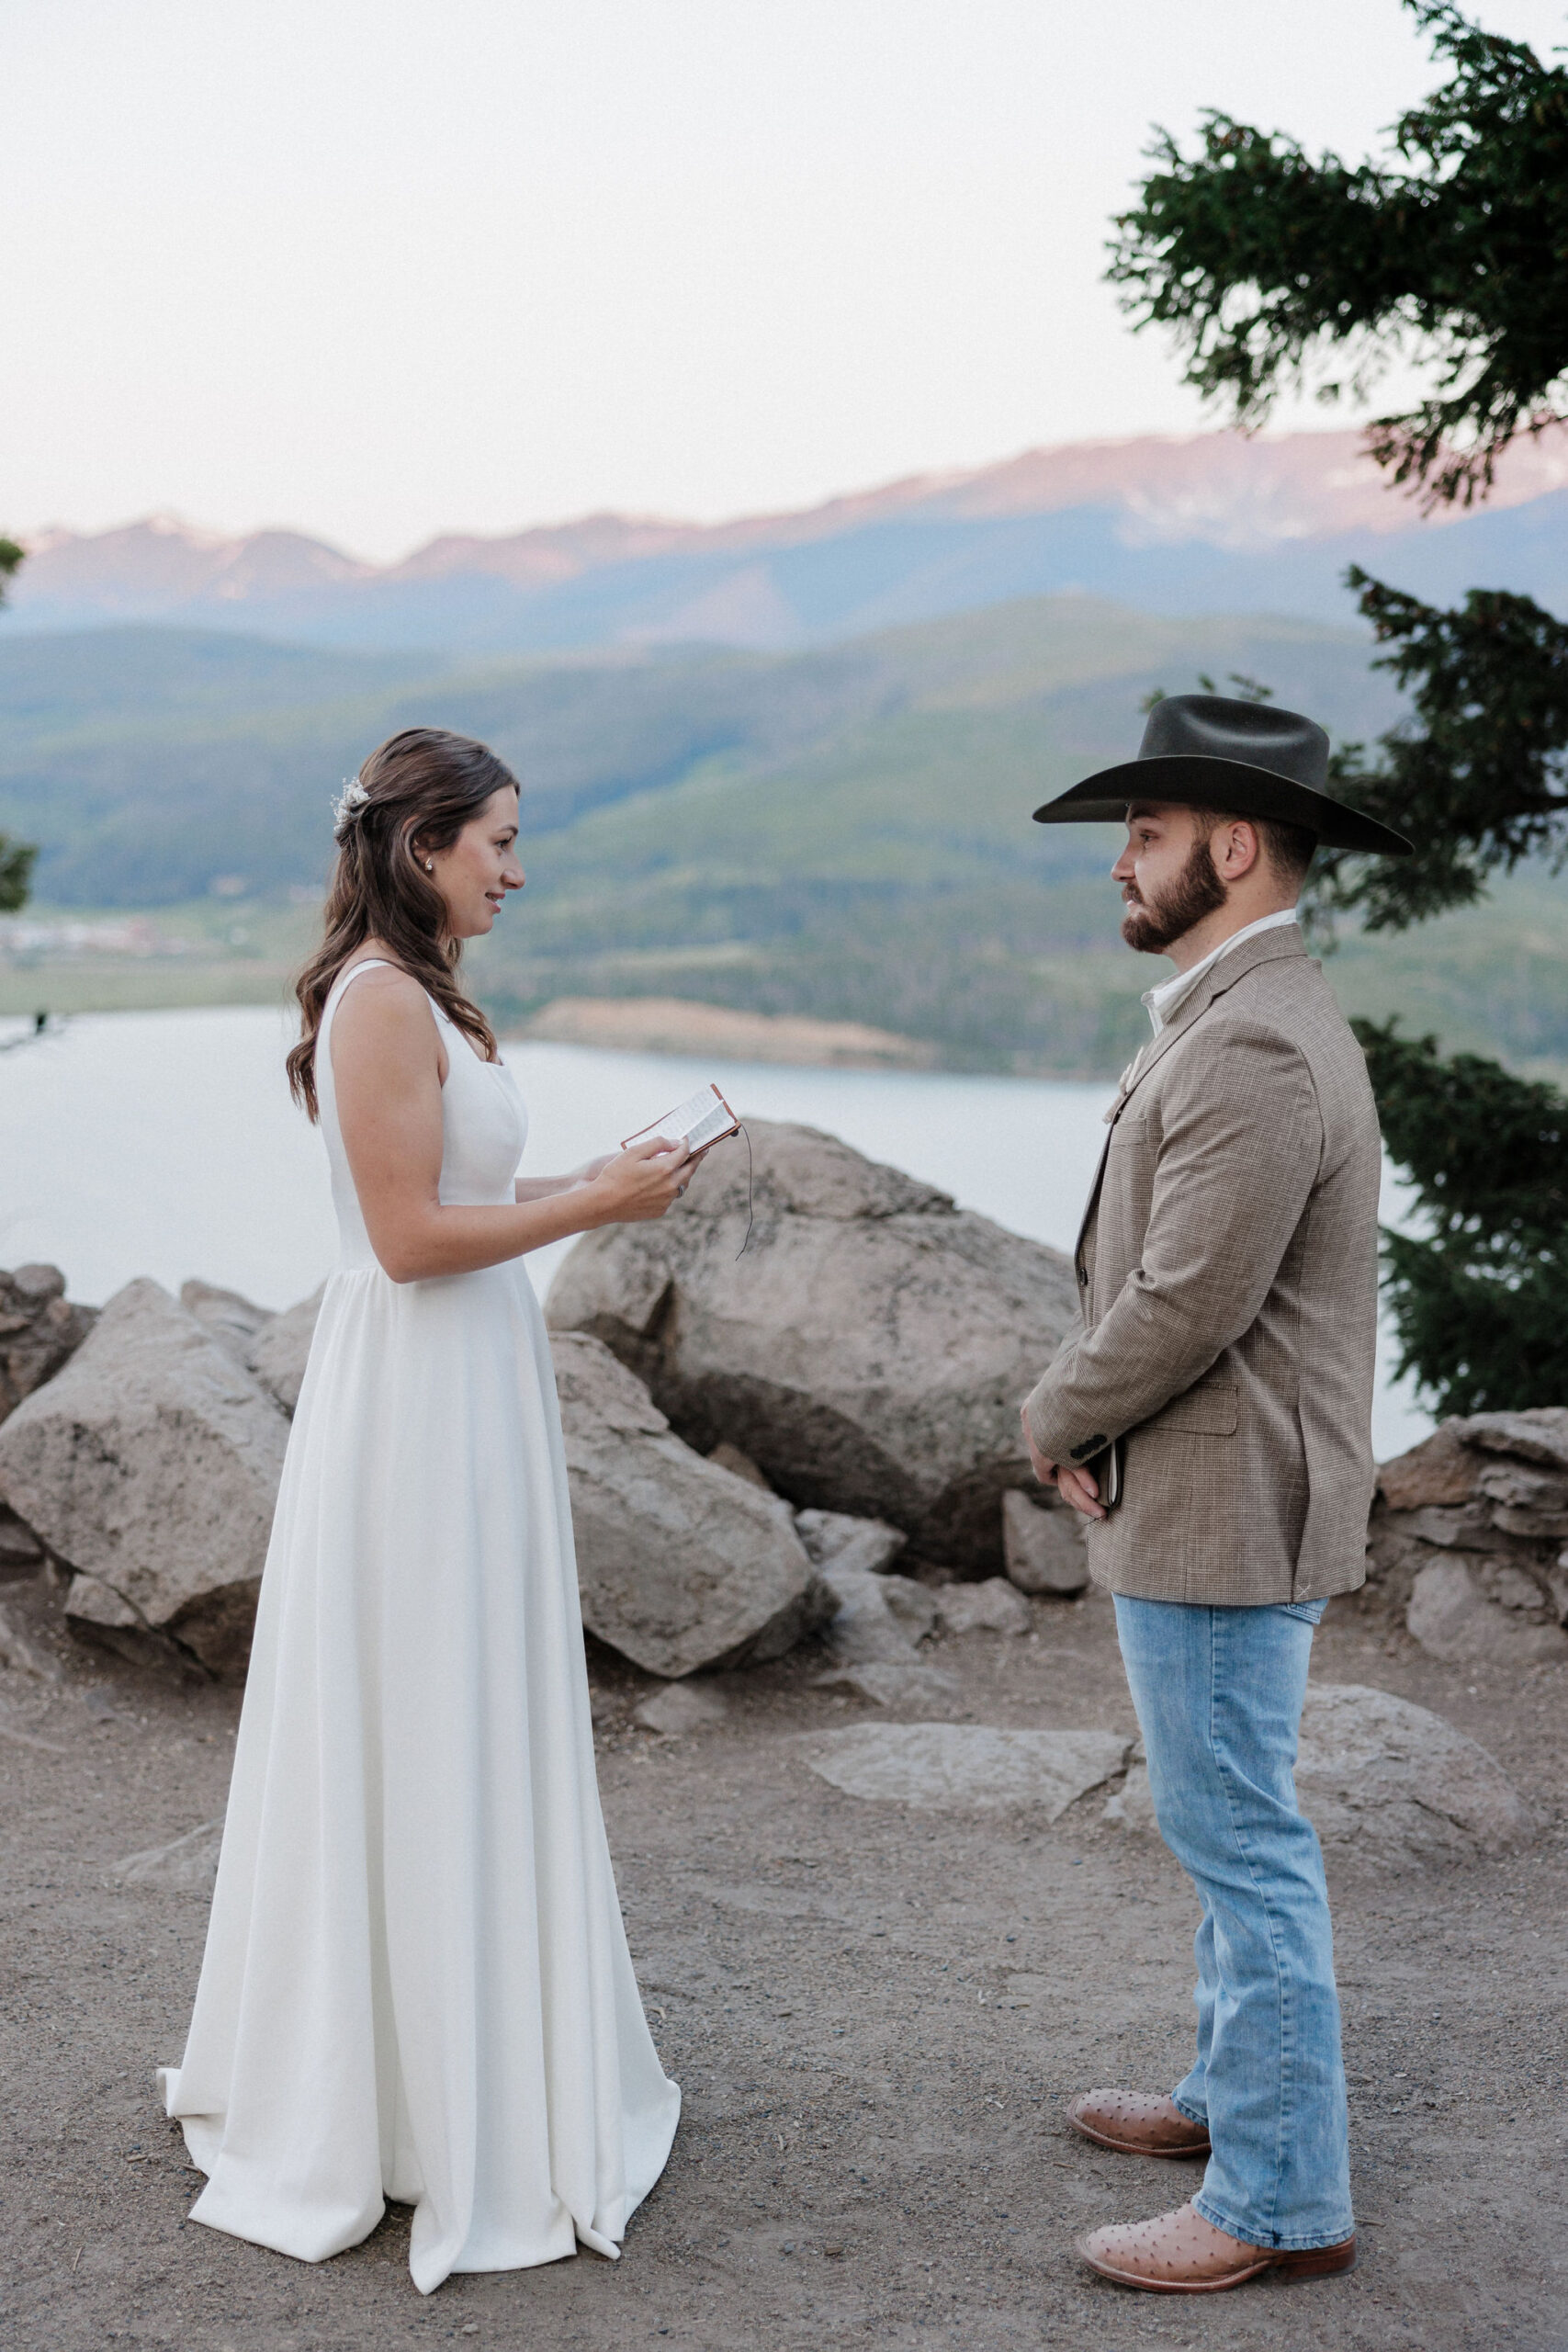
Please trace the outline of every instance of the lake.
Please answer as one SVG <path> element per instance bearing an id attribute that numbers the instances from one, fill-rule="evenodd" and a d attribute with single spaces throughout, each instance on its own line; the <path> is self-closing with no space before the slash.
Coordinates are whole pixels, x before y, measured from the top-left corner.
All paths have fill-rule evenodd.
<path id="1" fill-rule="evenodd" d="M 253 1007 L 79 1016 L 44 1038 L 18 1043 L 16 1024 L 0 1031 L 0 1265 L 46 1260 L 64 1269 L 73 1295 L 96 1305 L 134 1275 L 150 1275 L 172 1289 L 194 1274 L 278 1308 L 310 1292 L 333 1265 L 335 1243 L 323 1148 L 288 1097 L 282 1059 L 294 1033 L 285 1013 Z M 807 1069 L 705 1061 L 522 1041 L 503 1046 L 528 1102 L 532 1123 L 524 1172 L 558 1172 L 615 1145 L 706 1080 L 716 1080 L 741 1116 L 804 1122 L 831 1131 L 868 1156 L 897 1165 L 1018 1232 L 1070 1250 L 1102 1138 L 1109 1086 L 927 1073 Z M 1374 1413 L 1374 1446 L 1381 1460 L 1405 1449 L 1433 1426 L 1407 1389 L 1392 1382 L 1386 1340 Z M 570 1241 L 533 1253 L 528 1269 L 542 1296 Z M 1401 1217 L 1401 1189 L 1385 1171 L 1384 1217 Z"/>

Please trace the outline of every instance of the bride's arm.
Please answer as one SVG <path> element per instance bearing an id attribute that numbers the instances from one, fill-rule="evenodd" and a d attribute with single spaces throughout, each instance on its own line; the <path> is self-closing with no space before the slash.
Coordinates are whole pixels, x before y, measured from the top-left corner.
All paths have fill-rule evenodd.
<path id="1" fill-rule="evenodd" d="M 556 1197 L 591 1182 L 611 1165 L 617 1155 L 606 1154 L 593 1159 L 563 1177 L 516 1179 L 514 1185 L 514 1197 L 519 1203 L 536 1202 Z"/>
<path id="2" fill-rule="evenodd" d="M 461 1207 L 439 1203 L 439 1183 L 443 1148 L 441 1042 L 423 993 L 406 975 L 389 970 L 367 973 L 341 1001 L 328 1036 L 339 1122 L 362 1213 L 377 1259 L 393 1281 L 403 1283 L 468 1272 L 503 1262 L 546 1244 L 605 1224 L 646 1220 L 663 1216 L 683 1182 L 686 1154 L 648 1145 L 615 1156 L 593 1176 L 548 1195 L 494 1206 Z"/>

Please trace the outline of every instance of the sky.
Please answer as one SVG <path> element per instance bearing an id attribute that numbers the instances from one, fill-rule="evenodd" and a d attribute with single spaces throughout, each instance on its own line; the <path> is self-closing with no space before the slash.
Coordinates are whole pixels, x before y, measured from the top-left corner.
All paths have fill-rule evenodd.
<path id="1" fill-rule="evenodd" d="M 989 463 L 1039 444 L 1212 425 L 1157 335 L 1134 337 L 1101 277 L 1109 218 L 1128 203 L 1152 123 L 1190 138 L 1205 106 L 1358 156 L 1440 75 L 1395 0 L 0 0 L 0 529 L 100 528 L 158 511 L 225 531 L 288 525 L 386 560 L 446 529 L 498 532 L 603 510 L 709 518 L 795 506 L 914 472 Z M 1482 22 L 1549 51 L 1568 38 L 1563 0 L 1472 0 Z M 1346 422 L 1316 409 L 1280 411 L 1280 426 Z"/>

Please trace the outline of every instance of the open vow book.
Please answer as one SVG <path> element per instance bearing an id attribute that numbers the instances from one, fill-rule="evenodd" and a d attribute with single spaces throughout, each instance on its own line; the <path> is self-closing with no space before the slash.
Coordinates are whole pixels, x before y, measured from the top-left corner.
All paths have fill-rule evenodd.
<path id="1" fill-rule="evenodd" d="M 623 1140 L 622 1149 L 660 1137 L 671 1144 L 684 1143 L 689 1152 L 696 1153 L 739 1131 L 740 1123 L 715 1084 L 705 1087 L 644 1129 Z"/>

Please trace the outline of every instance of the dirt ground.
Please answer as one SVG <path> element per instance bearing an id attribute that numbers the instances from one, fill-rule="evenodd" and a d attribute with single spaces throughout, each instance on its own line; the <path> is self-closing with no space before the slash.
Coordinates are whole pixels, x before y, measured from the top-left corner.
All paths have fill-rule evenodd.
<path id="1" fill-rule="evenodd" d="M 1436 1709 L 1493 1749 L 1551 1826 L 1519 1858 L 1404 1870 L 1333 1860 L 1362 2265 L 1351 2277 L 1190 2299 L 1133 2295 L 1093 2278 L 1070 2253 L 1075 2231 L 1179 2203 L 1199 2170 L 1098 2153 L 1066 2129 L 1063 2102 L 1095 2083 L 1169 2086 L 1188 2064 L 1192 1894 L 1156 1841 L 1105 1822 L 1101 1791 L 1046 1827 L 1024 1816 L 935 1815 L 843 1796 L 806 1769 L 797 1735 L 878 1712 L 858 1698 L 814 1687 L 811 1654 L 728 1681 L 731 1717 L 702 1735 L 663 1740 L 629 1722 L 649 1684 L 603 1656 L 593 1662 L 604 1799 L 634 1952 L 667 2067 L 684 2086 L 685 2113 L 672 2160 L 615 2265 L 586 2255 L 537 2271 L 457 2278 L 424 2300 L 407 2277 L 408 2211 L 395 2209 L 363 2246 L 313 2268 L 186 2222 L 198 2178 L 152 2099 L 152 2064 L 179 2055 L 201 1951 L 207 1899 L 117 1882 L 115 1861 L 184 1834 L 221 1809 L 239 1701 L 234 1690 L 176 1684 L 73 1644 L 39 1586 L 0 1593 L 10 1617 L 62 1664 L 57 1686 L 0 1673 L 5 2130 L 0 2343 L 39 2352 L 176 2346 L 187 2352 L 384 2352 L 451 2339 L 547 2352 L 663 2345 L 739 2352 L 828 2346 L 1124 2348 L 1139 2346 L 1562 2352 L 1568 2346 L 1568 2111 L 1563 1956 L 1565 1672 L 1445 1668 L 1342 1603 L 1318 1634 L 1317 1679 L 1376 1683 Z M 1134 1729 L 1107 1602 L 1039 1602 L 1032 1639 L 976 1634 L 942 1645 L 969 1721 Z"/>

